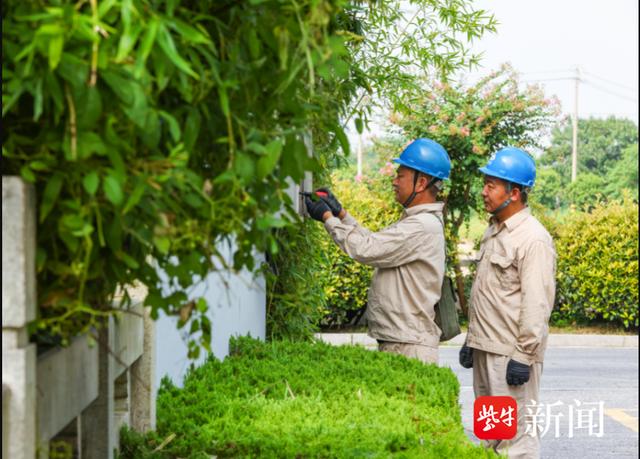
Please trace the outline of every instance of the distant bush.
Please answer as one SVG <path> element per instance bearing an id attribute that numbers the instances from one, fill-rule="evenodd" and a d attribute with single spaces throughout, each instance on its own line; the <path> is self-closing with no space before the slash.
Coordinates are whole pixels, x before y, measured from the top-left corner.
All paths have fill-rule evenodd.
<path id="1" fill-rule="evenodd" d="M 458 401 L 459 383 L 451 369 L 429 365 L 397 355 L 369 351 L 353 346 L 334 347 L 323 343 L 260 342 L 246 337 L 231 343 L 232 354 L 222 362 L 212 358 L 202 366 L 188 372 L 181 390 L 164 378 L 157 399 L 157 431 L 143 436 L 126 429 L 121 434 L 121 459 L 145 457 L 164 458 L 250 457 L 273 458 L 471 458 L 496 457 L 494 453 L 472 444 L 463 431 Z M 155 454 L 151 452 L 173 434 L 174 438 Z"/>
<path id="2" fill-rule="evenodd" d="M 326 263 L 319 277 L 324 287 L 326 302 L 325 311 L 320 323 L 324 326 L 347 325 L 367 305 L 367 294 L 371 279 L 373 269 L 354 261 L 341 250 L 326 232 L 321 239 L 321 245 L 326 255 Z M 401 206 L 395 203 L 391 185 L 391 176 L 378 174 L 373 178 L 363 178 L 359 183 L 352 178 L 342 178 L 334 177 L 332 190 L 344 207 L 362 225 L 372 231 L 378 231 L 390 225 L 400 217 L 402 210 Z M 393 169 L 388 169 L 389 173 L 393 174 Z"/>
<path id="3" fill-rule="evenodd" d="M 627 197 L 623 201 L 597 205 L 589 212 L 571 212 L 561 224 L 552 229 L 557 235 L 555 241 L 558 255 L 556 304 L 554 315 L 556 319 L 580 322 L 601 321 L 616 323 L 627 329 L 638 326 L 638 204 Z"/>

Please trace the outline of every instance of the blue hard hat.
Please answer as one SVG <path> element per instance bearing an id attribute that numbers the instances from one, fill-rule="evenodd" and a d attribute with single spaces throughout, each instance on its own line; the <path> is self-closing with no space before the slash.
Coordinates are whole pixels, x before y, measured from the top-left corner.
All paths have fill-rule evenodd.
<path id="1" fill-rule="evenodd" d="M 524 151 L 518 148 L 512 147 L 506 147 L 496 152 L 489 161 L 487 165 L 478 169 L 484 174 L 528 187 L 533 187 L 536 175 L 535 163 L 532 157 Z"/>
<path id="2" fill-rule="evenodd" d="M 448 179 L 451 168 L 450 159 L 445 149 L 438 143 L 432 140 L 424 138 L 419 138 L 414 141 L 404 149 L 399 158 L 393 158 L 393 162 L 418 171 L 442 180 Z"/>

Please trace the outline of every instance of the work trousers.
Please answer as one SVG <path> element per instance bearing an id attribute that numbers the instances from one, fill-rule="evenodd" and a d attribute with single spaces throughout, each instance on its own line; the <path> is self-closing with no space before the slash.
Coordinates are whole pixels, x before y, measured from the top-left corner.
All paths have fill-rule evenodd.
<path id="1" fill-rule="evenodd" d="M 434 348 L 427 346 L 415 344 L 382 341 L 378 341 L 378 347 L 379 351 L 403 355 L 409 358 L 417 359 L 425 363 L 429 363 L 438 364 L 438 347 Z"/>
<path id="2" fill-rule="evenodd" d="M 537 432 L 533 432 L 535 426 L 531 424 L 527 430 L 527 422 L 531 421 L 531 417 L 526 416 L 529 412 L 526 405 L 532 405 L 539 402 L 540 379 L 542 371 L 542 363 L 536 363 L 530 366 L 530 377 L 528 382 L 519 386 L 512 386 L 507 384 L 506 379 L 507 365 L 511 357 L 486 352 L 473 348 L 473 384 L 475 397 L 486 396 L 512 396 L 517 402 L 517 432 L 515 437 L 510 440 L 495 440 L 483 441 L 483 446 L 492 448 L 499 454 L 505 454 L 512 459 L 538 459 L 540 455 L 540 440 Z M 528 431 L 536 434 L 531 435 Z"/>

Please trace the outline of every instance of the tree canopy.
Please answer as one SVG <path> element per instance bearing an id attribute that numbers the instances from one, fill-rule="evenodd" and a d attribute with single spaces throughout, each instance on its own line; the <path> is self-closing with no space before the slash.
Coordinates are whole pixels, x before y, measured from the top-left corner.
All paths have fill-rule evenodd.
<path id="1" fill-rule="evenodd" d="M 255 251 L 275 253 L 283 249 L 272 230 L 298 222 L 285 189 L 307 171 L 319 172 L 337 156 L 348 153 L 348 141 L 341 126 L 353 116 L 358 126 L 366 124 L 368 108 L 356 102 L 366 94 L 395 105 L 416 87 L 416 69 L 443 73 L 477 61 L 464 43 L 496 28 L 493 18 L 459 0 L 410 2 L 411 11 L 402 11 L 399 1 L 353 2 L 342 0 L 260 0 L 205 2 L 191 0 L 9 1 L 2 4 L 3 34 L 3 174 L 18 174 L 35 185 L 38 200 L 37 269 L 39 317 L 33 325 L 41 332 L 67 339 L 101 324 L 102 317 L 126 308 L 127 295 L 120 307 L 112 302 L 119 289 L 136 281 L 146 285 L 154 318 L 161 312 L 180 316 L 179 326 L 190 325 L 192 357 L 209 344 L 211 328 L 204 299 L 190 298 L 187 290 L 213 268 L 215 258 L 229 269 L 256 268 Z M 230 267 L 215 247 L 226 240 L 234 240 L 237 247 Z"/>

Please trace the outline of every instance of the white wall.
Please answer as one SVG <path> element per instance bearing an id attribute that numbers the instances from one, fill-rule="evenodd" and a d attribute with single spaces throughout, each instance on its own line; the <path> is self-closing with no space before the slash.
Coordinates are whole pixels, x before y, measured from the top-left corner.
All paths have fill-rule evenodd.
<path id="1" fill-rule="evenodd" d="M 208 316 L 212 324 L 212 340 L 211 345 L 213 353 L 217 358 L 222 359 L 228 355 L 228 341 L 231 336 L 243 336 L 249 334 L 253 337 L 265 340 L 266 330 L 266 284 L 263 275 L 255 275 L 245 270 L 236 274 L 222 270 L 209 274 L 203 281 L 196 284 L 190 291 L 190 298 L 205 297 L 209 305 Z M 157 388 L 163 375 L 168 375 L 176 385 L 181 386 L 190 362 L 187 356 L 186 336 L 188 330 L 178 330 L 176 326 L 178 318 L 161 315 L 156 322 L 156 377 L 155 384 Z M 232 255 L 235 248 L 232 244 L 222 243 L 217 247 L 227 262 L 232 265 Z M 263 262 L 265 256 L 256 254 L 257 267 Z M 202 354 L 195 364 L 200 364 L 205 360 L 206 356 Z"/>

